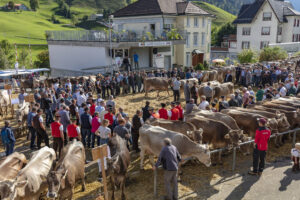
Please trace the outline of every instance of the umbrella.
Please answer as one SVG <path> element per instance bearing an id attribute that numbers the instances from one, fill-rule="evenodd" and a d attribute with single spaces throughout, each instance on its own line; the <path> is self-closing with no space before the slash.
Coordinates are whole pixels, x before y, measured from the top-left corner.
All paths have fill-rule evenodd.
<path id="1" fill-rule="evenodd" d="M 222 59 L 215 59 L 211 62 L 216 63 L 224 63 L 226 62 Z"/>

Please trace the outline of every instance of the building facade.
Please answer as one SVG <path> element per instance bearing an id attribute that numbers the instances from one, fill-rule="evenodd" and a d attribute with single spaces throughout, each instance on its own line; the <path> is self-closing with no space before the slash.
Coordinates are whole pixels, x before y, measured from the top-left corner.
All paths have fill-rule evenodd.
<path id="1" fill-rule="evenodd" d="M 281 0 L 256 0 L 251 4 L 246 4 L 242 6 L 239 12 L 237 19 L 233 23 L 237 25 L 237 45 L 236 49 L 232 49 L 229 51 L 236 52 L 240 52 L 244 49 L 251 49 L 259 51 L 270 44 L 296 42 L 300 41 L 300 12 L 296 11 L 293 7 L 291 3 Z"/>
<path id="2" fill-rule="evenodd" d="M 191 67 L 210 59 L 211 24 L 211 20 L 213 16 L 191 2 L 185 2 L 181 0 L 140 0 L 114 13 L 114 29 L 119 32 L 129 30 L 137 33 L 138 34 L 146 34 L 153 38 L 170 37 L 170 35 L 184 35 L 186 42 L 185 44 L 173 45 L 164 48 L 164 52 L 155 51 L 153 56 L 155 61 L 156 54 L 160 54 L 159 58 L 164 60 L 165 68 L 169 68 L 174 65 Z M 129 57 L 131 57 L 133 52 L 144 55 L 147 50 L 136 47 L 131 51 Z M 148 63 L 151 63 L 152 58 L 151 57 Z"/>

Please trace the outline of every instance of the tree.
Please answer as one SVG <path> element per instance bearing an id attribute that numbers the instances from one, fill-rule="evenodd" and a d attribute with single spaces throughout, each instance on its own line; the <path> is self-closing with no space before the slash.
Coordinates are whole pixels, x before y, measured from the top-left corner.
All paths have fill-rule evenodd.
<path id="1" fill-rule="evenodd" d="M 253 63 L 257 61 L 256 57 L 256 53 L 253 50 L 249 49 L 244 49 L 243 51 L 238 54 L 238 59 L 241 64 L 248 63 Z"/>
<path id="2" fill-rule="evenodd" d="M 286 51 L 279 47 L 266 47 L 260 52 L 259 56 L 259 60 L 260 62 L 265 61 L 269 61 L 282 60 L 286 58 L 288 56 Z"/>
<path id="3" fill-rule="evenodd" d="M 18 61 L 21 67 L 22 66 L 26 66 L 28 63 L 28 55 L 29 55 L 28 51 L 27 51 L 23 48 L 19 54 Z"/>
<path id="4" fill-rule="evenodd" d="M 36 9 L 39 8 L 39 1 L 37 0 L 30 0 L 30 8 L 34 11 L 38 10 Z"/>
<path id="5" fill-rule="evenodd" d="M 74 14 L 72 15 L 71 16 L 71 21 L 72 25 L 76 26 L 77 22 L 78 24 L 78 19 Z"/>
<path id="6" fill-rule="evenodd" d="M 14 10 L 14 2 L 13 1 L 9 1 L 8 4 L 8 8 L 12 10 Z"/>
<path id="7" fill-rule="evenodd" d="M 213 28 L 212 31 L 212 45 L 219 46 L 221 46 L 221 44 L 225 35 L 236 34 L 236 26 L 234 25 L 230 22 L 225 24 L 219 28 Z"/>
<path id="8" fill-rule="evenodd" d="M 7 57 L 4 52 L 2 48 L 0 48 L 0 68 L 2 69 L 6 69 L 10 68 L 10 64 L 7 58 Z"/>
<path id="9" fill-rule="evenodd" d="M 88 21 L 88 15 L 84 15 L 82 18 L 83 23 L 84 22 Z"/>
<path id="10" fill-rule="evenodd" d="M 50 68 L 49 54 L 48 50 L 44 50 L 46 51 L 43 51 L 37 55 L 37 58 L 38 60 L 34 62 L 34 65 L 38 68 Z"/>

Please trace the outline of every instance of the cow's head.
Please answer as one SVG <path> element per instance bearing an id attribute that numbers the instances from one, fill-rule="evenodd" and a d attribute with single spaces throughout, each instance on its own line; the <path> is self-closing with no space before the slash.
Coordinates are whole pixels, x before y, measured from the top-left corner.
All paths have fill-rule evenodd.
<path id="1" fill-rule="evenodd" d="M 224 137 L 225 140 L 228 145 L 229 149 L 232 149 L 234 147 L 239 147 L 239 144 L 241 140 L 240 139 L 241 136 L 240 135 L 241 131 L 239 130 L 230 130 Z"/>
<path id="2" fill-rule="evenodd" d="M 284 132 L 290 129 L 290 123 L 288 121 L 286 116 L 284 115 L 286 114 L 280 114 L 282 115 L 278 118 L 277 119 L 279 132 Z"/>
<path id="3" fill-rule="evenodd" d="M 68 171 L 67 169 L 62 169 L 64 170 L 56 171 L 51 171 L 47 177 L 48 188 L 47 197 L 48 198 L 53 199 L 58 197 L 58 194 L 60 189 L 64 189 L 65 187 L 66 178 Z"/>
<path id="4" fill-rule="evenodd" d="M 204 144 L 199 144 L 198 147 L 199 147 L 198 149 L 198 153 L 195 155 L 198 160 L 202 163 L 208 167 L 211 166 L 211 157 L 209 149 L 209 146 L 207 144 L 203 145 Z"/>
<path id="5" fill-rule="evenodd" d="M 203 129 L 201 128 L 199 129 L 194 131 L 190 131 L 190 134 L 192 134 L 193 141 L 195 141 L 201 144 L 202 144 L 203 134 Z"/>
<path id="6" fill-rule="evenodd" d="M 272 119 L 268 119 L 266 125 L 265 126 L 269 128 L 272 132 L 273 133 L 278 133 L 279 129 L 278 131 L 278 121 L 274 118 L 270 118 Z"/>
<path id="7" fill-rule="evenodd" d="M 28 181 L 21 181 L 11 180 L 8 180 L 0 182 L 0 199 L 3 200 L 11 200 L 16 198 L 18 196 L 16 195 L 23 197 L 25 196 L 25 189 L 28 183 Z"/>

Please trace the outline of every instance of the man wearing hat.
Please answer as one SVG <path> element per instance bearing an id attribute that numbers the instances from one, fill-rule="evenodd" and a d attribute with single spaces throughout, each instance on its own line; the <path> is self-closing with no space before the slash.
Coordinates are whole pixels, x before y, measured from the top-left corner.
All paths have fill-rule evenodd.
<path id="1" fill-rule="evenodd" d="M 252 175 L 261 175 L 264 169 L 266 152 L 268 148 L 268 142 L 270 138 L 271 134 L 271 131 L 265 127 L 266 123 L 267 123 L 266 119 L 262 118 L 261 118 L 258 120 L 259 128 L 256 130 L 254 147 L 253 156 L 253 171 L 249 171 L 249 174 Z"/>
<path id="2" fill-rule="evenodd" d="M 300 149 L 300 143 L 296 143 L 295 146 L 296 147 L 291 150 L 291 158 L 294 164 L 293 163 L 292 171 L 295 172 L 298 170 L 300 170 L 299 165 Z"/>

